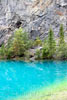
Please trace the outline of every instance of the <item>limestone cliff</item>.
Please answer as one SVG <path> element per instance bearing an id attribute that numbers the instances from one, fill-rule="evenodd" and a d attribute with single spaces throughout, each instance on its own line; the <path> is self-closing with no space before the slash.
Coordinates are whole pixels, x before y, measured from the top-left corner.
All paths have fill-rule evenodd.
<path id="1" fill-rule="evenodd" d="M 64 24 L 65 36 L 67 33 L 67 28 L 66 30 L 67 24 L 67 0 L 0 0 L 0 44 L 2 44 L 2 43 L 7 41 L 10 36 L 14 33 L 15 29 L 20 27 L 20 26 L 24 28 L 26 31 L 30 33 L 31 38 L 35 39 L 38 36 L 42 39 L 48 35 L 48 30 L 51 26 L 54 30 L 55 34 L 55 36 L 58 36 L 58 33 L 60 24 Z"/>

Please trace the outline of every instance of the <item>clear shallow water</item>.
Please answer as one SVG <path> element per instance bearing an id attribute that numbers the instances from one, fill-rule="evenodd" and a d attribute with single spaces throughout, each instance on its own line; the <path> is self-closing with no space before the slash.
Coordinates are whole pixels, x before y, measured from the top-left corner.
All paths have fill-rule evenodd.
<path id="1" fill-rule="evenodd" d="M 11 100 L 9 99 L 13 100 L 10 98 L 20 97 L 18 96 L 23 96 L 29 93 L 29 92 L 38 90 L 44 87 L 45 89 L 53 84 L 55 84 L 55 85 L 63 82 L 64 80 L 67 81 L 67 61 L 53 61 L 37 62 L 29 62 L 29 63 L 17 61 L 1 61 L 0 64 L 0 100 Z"/>

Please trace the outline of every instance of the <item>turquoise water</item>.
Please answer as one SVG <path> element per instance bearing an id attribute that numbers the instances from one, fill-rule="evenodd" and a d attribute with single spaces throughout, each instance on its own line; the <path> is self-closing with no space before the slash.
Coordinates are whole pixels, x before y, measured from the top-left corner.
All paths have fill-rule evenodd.
<path id="1" fill-rule="evenodd" d="M 15 61 L 1 61 L 0 64 L 0 100 L 13 100 L 11 99 L 19 96 L 23 96 L 27 94 L 32 91 L 38 90 L 44 87 L 45 88 L 52 85 L 52 84 L 56 84 L 60 83 L 64 80 L 66 80 L 67 82 L 67 61 L 52 61 L 36 62 L 29 62 L 25 63 L 27 62 Z"/>

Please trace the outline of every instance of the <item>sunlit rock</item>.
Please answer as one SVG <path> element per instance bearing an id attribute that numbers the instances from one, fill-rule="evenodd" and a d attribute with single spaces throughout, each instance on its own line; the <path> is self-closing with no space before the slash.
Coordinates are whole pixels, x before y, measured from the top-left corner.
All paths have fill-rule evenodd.
<path id="1" fill-rule="evenodd" d="M 67 25 L 66 21 L 67 11 L 66 12 L 67 8 L 67 0 L 0 0 L 0 41 L 1 39 L 0 43 L 4 42 L 6 39 L 6 35 L 9 34 L 13 34 L 16 28 L 23 27 L 26 31 L 30 33 L 31 38 L 35 39 L 38 36 L 42 39 L 48 35 L 48 31 L 50 27 L 52 27 L 55 33 L 55 36 L 58 36 L 59 28 L 60 24 L 63 24 L 64 26 L 65 34 L 65 36 L 67 31 L 66 27 Z"/>

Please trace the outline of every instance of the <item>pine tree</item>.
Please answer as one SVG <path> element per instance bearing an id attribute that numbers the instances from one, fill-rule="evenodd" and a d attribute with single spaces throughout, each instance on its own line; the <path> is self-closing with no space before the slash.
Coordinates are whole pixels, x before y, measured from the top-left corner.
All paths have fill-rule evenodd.
<path id="1" fill-rule="evenodd" d="M 67 57 L 67 46 L 64 40 L 64 29 L 62 24 L 61 23 L 59 34 L 60 35 L 59 40 L 58 55 L 58 57 L 61 59 L 66 59 Z"/>
<path id="2" fill-rule="evenodd" d="M 53 58 L 54 53 L 55 53 L 56 48 L 56 44 L 54 38 L 54 33 L 52 29 L 50 27 L 48 38 L 48 42 L 49 54 L 49 56 L 48 54 L 49 58 Z"/>
<path id="3" fill-rule="evenodd" d="M 20 28 L 15 32 L 14 36 L 13 45 L 12 44 L 14 54 L 16 55 L 14 56 L 19 56 L 24 54 L 25 48 L 24 39 L 23 41 L 23 36 L 24 32 L 23 32 L 22 28 Z"/>
<path id="4" fill-rule="evenodd" d="M 43 45 L 42 54 L 42 58 L 44 59 L 48 59 L 49 51 L 48 42 L 46 38 Z"/>
<path id="5" fill-rule="evenodd" d="M 59 45 L 60 44 L 64 43 L 64 31 L 63 24 L 61 24 L 59 33 L 60 37 Z"/>
<path id="6" fill-rule="evenodd" d="M 42 57 L 46 59 L 46 58 L 50 59 L 51 58 L 52 59 L 56 49 L 56 43 L 55 43 L 53 30 L 50 28 L 48 36 L 48 38 L 44 43 L 42 54 Z"/>

